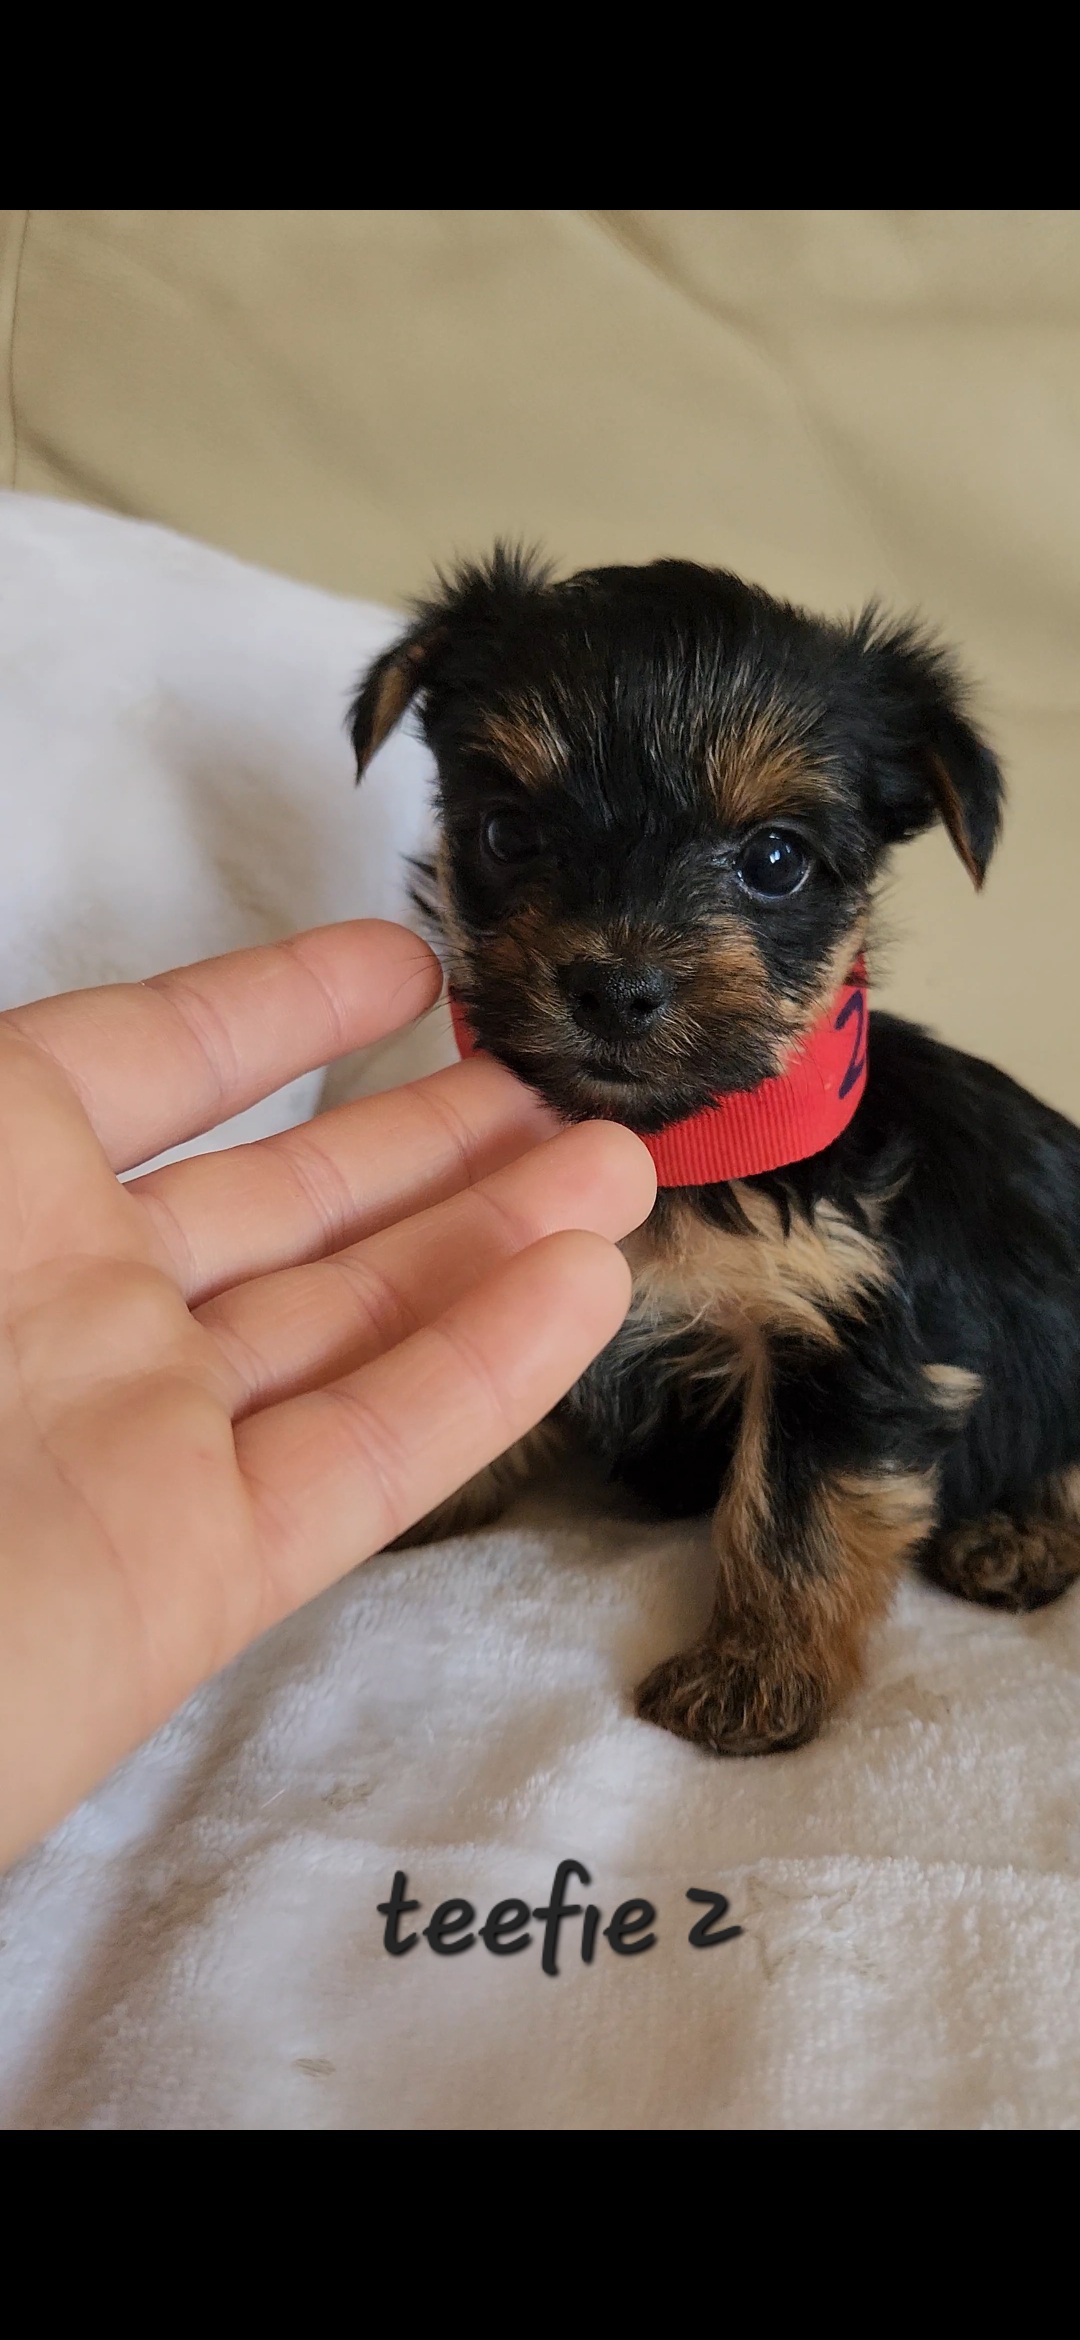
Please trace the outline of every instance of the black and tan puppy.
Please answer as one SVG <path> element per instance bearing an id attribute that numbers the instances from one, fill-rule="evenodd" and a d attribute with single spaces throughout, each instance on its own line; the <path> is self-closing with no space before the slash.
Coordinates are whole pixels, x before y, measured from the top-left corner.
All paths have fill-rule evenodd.
<path id="1" fill-rule="evenodd" d="M 431 880 L 451 983 L 477 1039 L 569 1118 L 605 1116 L 654 1133 L 736 1093 L 753 1099 L 818 1029 L 864 942 L 874 884 L 890 847 L 942 818 L 971 877 L 981 883 L 997 834 L 1003 785 L 996 760 L 968 718 L 951 664 L 914 629 L 868 614 L 852 625 L 823 622 L 721 572 L 675 561 L 583 573 L 557 584 L 530 558 L 504 552 L 446 583 L 364 681 L 352 714 L 360 770 L 415 694 L 438 769 L 441 841 Z M 721 1753 L 757 1753 L 805 1742 L 857 1677 L 866 1636 L 909 1558 L 958 1595 L 1021 1610 L 1053 1600 L 1080 1571 L 1080 1132 L 995 1070 L 880 1012 L 870 1018 L 867 1085 L 846 1129 L 808 1157 L 751 1175 L 663 1188 L 649 1223 L 626 1247 L 637 1283 L 628 1323 L 559 1411 L 619 1476 L 670 1514 L 713 1510 L 719 1590 L 708 1634 L 656 1668 L 637 1694 L 640 1713 Z M 518 1452 L 463 1494 L 458 1521 L 491 1515 L 523 1459 Z"/>

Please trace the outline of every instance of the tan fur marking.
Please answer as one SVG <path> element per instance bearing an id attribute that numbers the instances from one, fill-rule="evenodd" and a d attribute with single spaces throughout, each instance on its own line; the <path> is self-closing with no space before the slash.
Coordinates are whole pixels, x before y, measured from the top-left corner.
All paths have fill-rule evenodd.
<path id="1" fill-rule="evenodd" d="M 656 1668 L 638 1692 L 638 1711 L 645 1717 L 718 1753 L 753 1754 L 804 1743 L 858 1680 L 868 1629 L 888 1604 L 903 1558 L 924 1541 L 933 1524 L 935 1499 L 932 1474 L 888 1473 L 823 1481 L 802 1532 L 802 1564 L 784 1570 L 782 1551 L 765 1557 L 774 1528 L 768 1517 L 768 1488 L 748 1485 L 765 1447 L 752 1413 L 749 1435 L 741 1440 L 732 1482 L 714 1517 L 714 1541 L 720 1568 L 717 1607 L 703 1642 Z"/>
<path id="2" fill-rule="evenodd" d="M 404 661 L 398 661 L 388 667 L 379 685 L 371 731 L 362 769 L 366 769 L 376 752 L 404 713 L 413 693 L 414 679 Z"/>
<path id="3" fill-rule="evenodd" d="M 421 681 L 421 669 L 430 645 L 425 642 L 404 647 L 386 667 L 379 683 L 370 735 L 359 773 L 363 773 L 386 738 L 404 714 Z"/>
<path id="4" fill-rule="evenodd" d="M 713 1540 L 721 1566 L 714 1629 L 726 1648 L 734 1637 L 745 1657 L 755 1647 L 766 1666 L 811 1674 L 832 1703 L 857 1677 L 866 1630 L 888 1601 L 903 1557 L 927 1537 L 935 1519 L 933 1474 L 888 1472 L 823 1480 L 802 1529 L 803 1555 L 797 1568 L 785 1570 L 782 1551 L 767 1557 L 768 1542 L 781 1531 L 771 1520 L 769 1490 L 764 1477 L 768 1409 L 760 1396 L 747 1410 L 749 1436 L 740 1437 L 732 1480 L 715 1514 Z"/>
<path id="5" fill-rule="evenodd" d="M 924 1376 L 930 1383 L 936 1401 L 945 1414 L 958 1421 L 965 1419 L 978 1399 L 983 1386 L 980 1375 L 960 1367 L 943 1364 L 929 1364 L 923 1368 Z"/>
<path id="6" fill-rule="evenodd" d="M 736 1181 L 733 1189 L 751 1232 L 710 1227 L 689 1204 L 673 1203 L 660 1226 L 645 1224 L 622 1247 L 635 1275 L 635 1295 L 628 1331 L 639 1325 L 644 1338 L 701 1331 L 703 1343 L 743 1352 L 748 1342 L 763 1334 L 797 1331 L 832 1348 L 840 1343 L 825 1311 L 858 1313 L 868 1292 L 889 1283 L 890 1265 L 879 1244 L 828 1203 L 819 1205 L 812 1224 L 796 1218 L 786 1236 L 777 1203 L 757 1189 Z"/>
<path id="7" fill-rule="evenodd" d="M 823 1483 L 819 1502 L 827 1540 L 840 1557 L 849 1625 L 858 1634 L 882 1610 L 890 1594 L 903 1560 L 923 1543 L 933 1529 L 937 1512 L 936 1473 L 885 1469 L 872 1474 L 842 1476 Z"/>
<path id="8" fill-rule="evenodd" d="M 1048 1490 L 1048 1501 L 1053 1516 L 1065 1522 L 1080 1524 L 1080 1466 L 1071 1466 L 1050 1482 Z"/>
<path id="9" fill-rule="evenodd" d="M 529 701 L 484 713 L 474 742 L 483 752 L 492 752 L 506 764 L 516 779 L 529 788 L 542 788 L 552 783 L 565 768 L 567 757 L 566 745 L 546 709 L 538 702 Z"/>
<path id="10" fill-rule="evenodd" d="M 958 855 L 977 890 L 981 890 L 984 874 L 974 857 L 968 836 L 965 816 L 957 790 L 944 760 L 935 752 L 931 751 L 929 758 L 935 795 L 943 823 Z"/>
<path id="11" fill-rule="evenodd" d="M 779 736 L 776 722 L 764 714 L 741 729 L 710 743 L 706 756 L 706 774 L 722 819 L 734 826 L 766 821 L 783 813 L 794 814 L 801 808 L 809 809 L 833 792 L 827 776 L 808 763 L 797 742 Z"/>
<path id="12" fill-rule="evenodd" d="M 665 1028 L 665 1039 L 678 1045 L 678 1018 L 682 1019 L 684 1029 L 700 1021 L 708 1025 L 715 1019 L 719 998 L 728 1024 L 752 1022 L 756 1025 L 770 1021 L 774 1001 L 764 961 L 754 936 L 736 919 L 726 918 L 712 923 L 706 949 L 684 952 L 682 964 L 668 949 L 663 958 L 683 980 L 672 1017 Z"/>
<path id="13" fill-rule="evenodd" d="M 745 1345 L 741 1419 L 733 1463 L 722 1502 L 723 1530 L 720 1526 L 720 1509 L 713 1523 L 717 1535 L 722 1534 L 732 1552 L 754 1550 L 769 1528 L 769 1507 L 765 1468 L 770 1406 L 770 1373 L 768 1353 L 763 1338 L 756 1332 Z"/>

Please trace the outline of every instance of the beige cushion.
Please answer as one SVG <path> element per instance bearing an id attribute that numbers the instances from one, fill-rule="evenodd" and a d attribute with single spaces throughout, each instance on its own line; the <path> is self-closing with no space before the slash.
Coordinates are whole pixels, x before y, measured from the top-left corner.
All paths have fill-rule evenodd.
<path id="1" fill-rule="evenodd" d="M 675 553 L 724 564 L 825 609 L 843 609 L 876 592 L 903 609 L 915 604 L 962 649 L 1013 780 L 1009 839 L 980 902 L 937 836 L 902 856 L 889 922 L 896 934 L 881 995 L 1011 1069 L 1064 1108 L 1080 1113 L 1080 1069 L 1072 1039 L 1078 846 L 1077 544 L 1080 536 L 1080 220 L 1075 212 L 386 211 L 48 211 L 0 214 L 0 382 L 10 368 L 11 408 L 0 407 L 0 480 L 153 518 L 303 579 L 392 602 L 423 585 L 432 564 L 509 532 L 543 539 L 565 565 Z"/>

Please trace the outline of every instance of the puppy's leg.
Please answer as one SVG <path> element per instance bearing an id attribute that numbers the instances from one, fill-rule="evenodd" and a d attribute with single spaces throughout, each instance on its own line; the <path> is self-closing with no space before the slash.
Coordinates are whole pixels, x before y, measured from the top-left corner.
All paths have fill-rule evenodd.
<path id="1" fill-rule="evenodd" d="M 926 1573 L 946 1589 L 963 1598 L 1014 1611 L 1033 1611 L 1058 1598 L 1080 1574 L 1080 1468 L 1074 1467 L 1048 1483 L 1025 1511 L 1015 1516 L 996 1512 L 935 1535 L 919 1558 Z"/>
<path id="2" fill-rule="evenodd" d="M 387 1547 L 391 1550 L 402 1550 L 479 1529 L 496 1519 L 528 1482 L 549 1472 L 569 1450 L 570 1441 L 564 1424 L 549 1417 Z"/>
<path id="3" fill-rule="evenodd" d="M 902 1561 L 932 1532 L 936 1514 L 936 1453 L 948 1421 L 942 1399 L 918 1368 L 909 1369 L 896 1393 L 900 1430 L 887 1414 L 888 1384 L 868 1389 L 865 1369 L 852 1356 L 789 1358 L 778 1372 L 763 1347 L 750 1370 L 734 1464 L 713 1521 L 720 1580 L 715 1613 L 701 1643 L 659 1665 L 637 1692 L 638 1713 L 718 1754 L 755 1754 L 798 1746 L 814 1736 L 828 1714 L 857 1681 L 868 1630 L 889 1602 Z"/>

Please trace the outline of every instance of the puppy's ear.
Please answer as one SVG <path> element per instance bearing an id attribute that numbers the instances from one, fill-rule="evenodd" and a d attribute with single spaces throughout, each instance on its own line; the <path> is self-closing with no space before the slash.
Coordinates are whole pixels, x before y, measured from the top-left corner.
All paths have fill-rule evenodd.
<path id="1" fill-rule="evenodd" d="M 873 732 L 869 745 L 879 826 L 887 843 L 919 834 L 939 817 L 976 888 L 981 887 L 1000 830 L 1005 786 L 998 760 L 966 712 L 964 688 L 946 653 L 910 624 L 889 624 L 871 607 L 857 623 L 853 638 L 872 690 Z"/>
<path id="2" fill-rule="evenodd" d="M 356 758 L 358 780 L 430 674 L 433 660 L 446 637 L 446 628 L 424 620 L 372 663 L 350 708 L 349 728 Z"/>
<path id="3" fill-rule="evenodd" d="M 535 549 L 498 542 L 487 560 L 462 563 L 449 573 L 438 573 L 436 594 L 414 605 L 416 614 L 413 628 L 371 665 L 350 710 L 350 731 L 356 755 L 358 779 L 417 693 L 436 683 L 452 691 L 475 688 L 485 649 L 528 616 L 550 581 L 550 566 Z"/>

